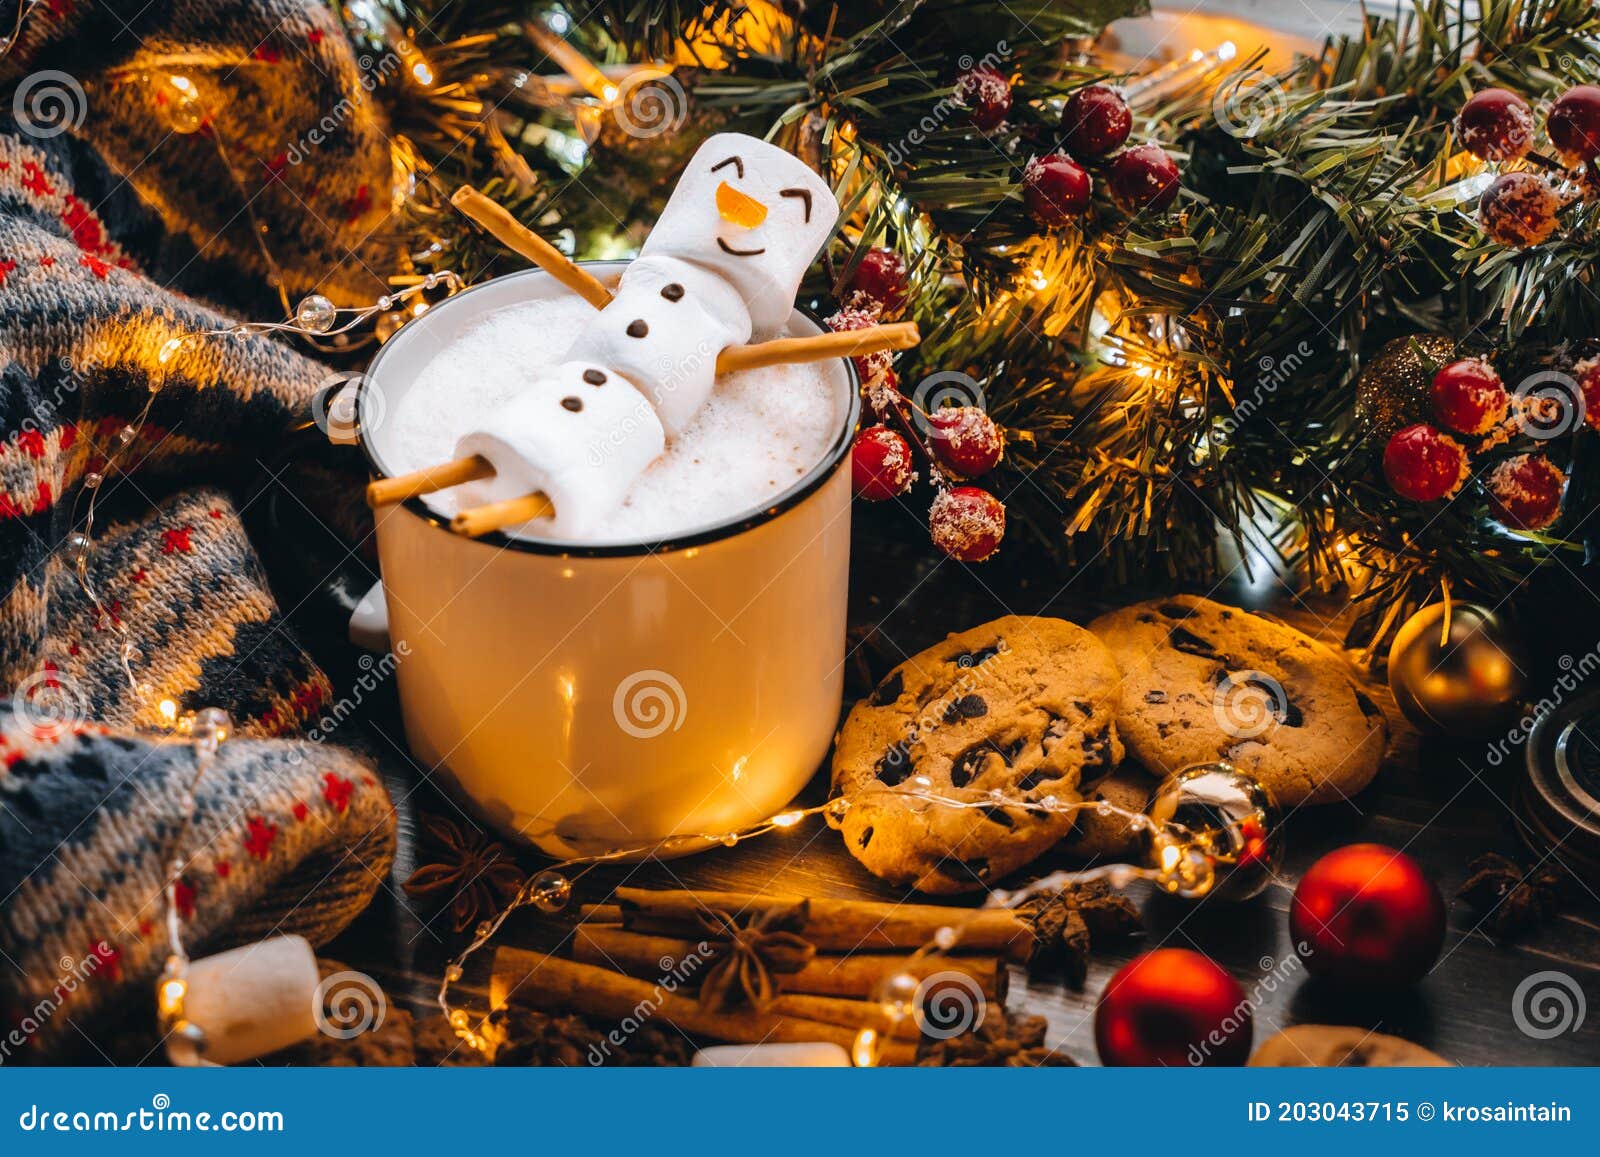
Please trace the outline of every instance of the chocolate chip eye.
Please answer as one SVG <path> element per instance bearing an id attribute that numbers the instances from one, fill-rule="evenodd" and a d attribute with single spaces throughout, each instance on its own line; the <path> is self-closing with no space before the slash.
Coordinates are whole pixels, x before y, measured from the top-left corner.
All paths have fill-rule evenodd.
<path id="1" fill-rule="evenodd" d="M 606 374 L 602 371 L 598 369 L 591 368 L 584 371 L 583 375 L 583 379 L 586 383 L 597 386 L 603 385 L 607 380 Z"/>
<path id="2" fill-rule="evenodd" d="M 649 329 L 648 324 L 642 319 L 636 319 L 629 323 L 625 331 L 628 336 L 636 338 L 642 338 L 648 335 Z"/>
<path id="3" fill-rule="evenodd" d="M 804 222 L 809 223 L 812 205 L 812 194 L 807 190 L 796 188 L 780 190 L 780 196 L 802 199 L 804 207 Z"/>
<path id="4" fill-rule="evenodd" d="M 575 396 L 569 396 L 562 399 L 561 404 L 564 409 L 573 412 L 579 412 L 583 410 L 583 403 L 581 399 Z"/>
<path id="5" fill-rule="evenodd" d="M 662 288 L 660 292 L 662 297 L 670 302 L 676 302 L 682 299 L 685 294 L 685 289 L 681 284 L 675 283 L 669 283 Z"/>

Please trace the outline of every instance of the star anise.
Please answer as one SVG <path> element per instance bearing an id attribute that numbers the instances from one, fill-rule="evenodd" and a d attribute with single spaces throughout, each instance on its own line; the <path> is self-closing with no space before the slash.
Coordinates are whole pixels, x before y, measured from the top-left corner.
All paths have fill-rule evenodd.
<path id="1" fill-rule="evenodd" d="M 919 1053 L 917 1065 L 927 1067 L 1071 1067 L 1076 1063 L 1066 1054 L 1045 1045 L 1047 1022 L 1044 1017 L 1030 1014 L 1008 1014 L 1002 1011 L 988 1017 L 974 1030 L 949 1038 L 927 1042 Z"/>
<path id="2" fill-rule="evenodd" d="M 1141 928 L 1138 908 L 1100 881 L 1071 886 L 1031 902 L 1019 910 L 1032 924 L 1035 938 L 1029 964 L 1040 964 L 1057 968 L 1072 987 L 1081 988 L 1086 978 L 1092 937 L 1117 937 L 1130 935 Z"/>
<path id="3" fill-rule="evenodd" d="M 729 1007 L 741 999 L 758 1008 L 766 1006 L 776 993 L 772 975 L 798 972 L 815 957 L 816 948 L 797 933 L 808 917 L 808 906 L 804 903 L 770 908 L 742 925 L 729 912 L 708 909 L 699 913 L 699 923 L 713 940 L 712 963 L 702 978 L 699 997 L 703 1006 L 718 1010 Z"/>
<path id="4" fill-rule="evenodd" d="M 1509 940 L 1553 917 L 1559 910 L 1563 901 L 1564 881 L 1560 868 L 1545 864 L 1526 871 L 1513 859 L 1494 853 L 1485 853 L 1469 863 L 1470 876 L 1456 895 L 1482 916 L 1482 926 L 1497 940 Z"/>
<path id="5" fill-rule="evenodd" d="M 509 903 L 524 883 L 525 876 L 502 844 L 473 829 L 465 830 L 450 818 L 425 814 L 420 817 L 424 834 L 423 845 L 434 858 L 420 865 L 402 885 L 407 893 L 418 898 L 448 898 L 454 931 L 460 932 Z"/>

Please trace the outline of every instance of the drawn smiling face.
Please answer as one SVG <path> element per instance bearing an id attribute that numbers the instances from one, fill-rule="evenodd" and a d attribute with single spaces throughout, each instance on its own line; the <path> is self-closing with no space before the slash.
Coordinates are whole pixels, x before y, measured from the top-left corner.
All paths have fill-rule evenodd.
<path id="1" fill-rule="evenodd" d="M 775 146 L 742 134 L 719 134 L 708 139 L 689 162 L 661 217 L 641 251 L 641 256 L 671 256 L 692 262 L 719 274 L 739 291 L 749 307 L 758 337 L 781 327 L 792 310 L 802 276 L 833 231 L 839 207 L 825 181 L 794 156 Z"/>

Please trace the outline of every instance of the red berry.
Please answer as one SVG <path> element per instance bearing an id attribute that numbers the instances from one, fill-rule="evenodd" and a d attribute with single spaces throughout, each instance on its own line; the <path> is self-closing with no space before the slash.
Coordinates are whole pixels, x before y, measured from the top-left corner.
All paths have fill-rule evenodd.
<path id="1" fill-rule="evenodd" d="M 1035 220 L 1048 227 L 1062 224 L 1088 210 L 1092 195 L 1092 183 L 1088 174 L 1082 167 L 1064 154 L 1056 153 L 1044 157 L 1031 159 L 1024 170 L 1023 191 L 1025 207 Z"/>
<path id="2" fill-rule="evenodd" d="M 1591 358 L 1577 364 L 1574 368 L 1574 373 L 1578 379 L 1583 401 L 1583 414 L 1585 422 L 1596 430 L 1600 430 L 1600 358 Z"/>
<path id="3" fill-rule="evenodd" d="M 1530 530 L 1538 530 L 1550 525 L 1559 516 L 1562 493 L 1567 479 L 1563 472 L 1543 456 L 1520 454 L 1500 463 L 1490 474 L 1487 483 L 1491 498 L 1490 509 L 1494 518 L 1505 525 Z"/>
<path id="4" fill-rule="evenodd" d="M 1005 531 L 1005 507 L 997 497 L 978 487 L 964 486 L 941 492 L 935 499 L 930 510 L 930 534 L 934 545 L 951 558 L 970 563 L 982 562 L 992 556 L 998 548 Z"/>
<path id="5" fill-rule="evenodd" d="M 875 246 L 867 251 L 851 276 L 849 288 L 881 303 L 884 313 L 892 313 L 904 305 L 909 279 L 909 272 L 906 260 L 893 250 Z"/>
<path id="6" fill-rule="evenodd" d="M 1463 147 L 1484 161 L 1506 161 L 1523 157 L 1530 150 L 1535 132 L 1535 121 L 1531 108 L 1519 95 L 1504 89 L 1492 88 L 1475 93 L 1461 109 L 1456 122 L 1457 132 Z"/>
<path id="7" fill-rule="evenodd" d="M 1427 424 L 1419 423 L 1401 429 L 1390 438 L 1383 455 L 1384 473 L 1395 492 L 1414 501 L 1433 501 L 1454 495 L 1468 476 L 1467 458 L 1464 450 L 1454 439 Z"/>
<path id="8" fill-rule="evenodd" d="M 1487 434 L 1504 420 L 1509 409 L 1510 397 L 1496 371 L 1484 360 L 1468 359 L 1448 363 L 1436 373 L 1431 386 L 1431 399 L 1435 415 L 1444 426 L 1458 433 L 1477 436 Z"/>
<path id="9" fill-rule="evenodd" d="M 1068 150 L 1079 156 L 1102 156 L 1118 148 L 1127 140 L 1132 124 L 1132 116 L 1122 97 L 1112 89 L 1103 85 L 1092 85 L 1074 92 L 1064 107 L 1061 122 Z"/>
<path id="10" fill-rule="evenodd" d="M 997 466 L 1004 452 L 1004 433 L 984 411 L 974 406 L 941 408 L 927 417 L 932 430 L 928 449 L 940 463 L 956 473 L 969 478 L 981 476 Z"/>
<path id="11" fill-rule="evenodd" d="M 1128 213 L 1147 208 L 1162 212 L 1175 201 L 1179 187 L 1179 173 L 1175 164 L 1159 146 L 1150 144 L 1133 147 L 1123 152 L 1113 161 L 1109 181 L 1112 198 Z"/>
<path id="12" fill-rule="evenodd" d="M 1570 163 L 1582 163 L 1600 156 L 1600 87 L 1592 85 L 1578 85 L 1570 89 L 1557 100 L 1551 108 L 1547 118 L 1547 132 L 1552 144 Z"/>
<path id="13" fill-rule="evenodd" d="M 1483 193 L 1478 206 L 1478 221 L 1485 234 L 1500 244 L 1520 248 L 1542 243 L 1553 233 L 1557 225 L 1561 202 L 1559 195 L 1542 176 L 1525 170 L 1499 175 Z"/>
<path id="14" fill-rule="evenodd" d="M 1004 74 L 987 65 L 978 65 L 959 74 L 954 86 L 955 100 L 968 109 L 973 124 L 982 131 L 993 130 L 1003 123 L 1011 108 L 1012 100 L 1010 81 Z"/>
<path id="15" fill-rule="evenodd" d="M 852 445 L 851 468 L 853 489 L 856 495 L 868 501 L 881 501 L 896 497 L 907 491 L 915 477 L 911 452 L 906 440 L 898 433 L 883 426 L 872 426 L 858 433 Z"/>
<path id="16" fill-rule="evenodd" d="M 878 324 L 881 311 L 878 301 L 855 296 L 850 303 L 826 319 L 825 325 L 834 332 L 845 332 L 865 329 Z M 862 383 L 869 386 L 892 368 L 892 352 L 882 351 L 874 354 L 854 356 L 851 360 Z"/>

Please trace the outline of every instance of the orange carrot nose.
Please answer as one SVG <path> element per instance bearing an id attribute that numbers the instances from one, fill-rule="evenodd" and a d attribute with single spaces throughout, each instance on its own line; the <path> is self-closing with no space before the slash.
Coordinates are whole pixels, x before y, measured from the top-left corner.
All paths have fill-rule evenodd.
<path id="1" fill-rule="evenodd" d="M 724 220 L 746 229 L 753 229 L 762 224 L 768 213 L 768 207 L 758 200 L 736 189 L 725 181 L 718 185 L 715 196 L 719 214 Z"/>

